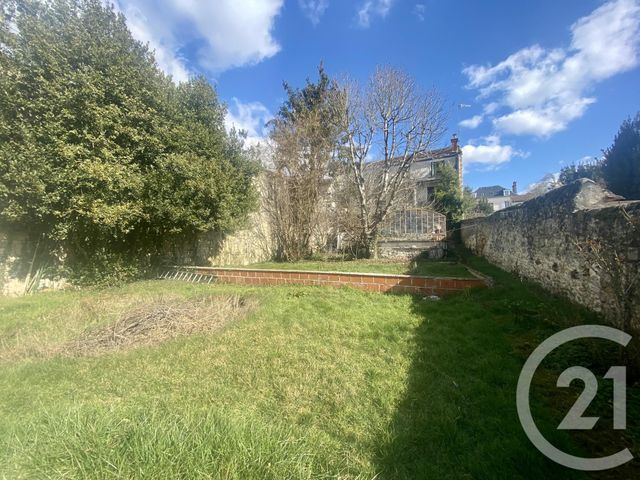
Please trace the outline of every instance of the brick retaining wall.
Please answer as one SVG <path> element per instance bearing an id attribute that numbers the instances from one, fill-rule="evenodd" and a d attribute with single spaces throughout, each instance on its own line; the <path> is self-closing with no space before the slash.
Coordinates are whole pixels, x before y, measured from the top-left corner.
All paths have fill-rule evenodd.
<path id="1" fill-rule="evenodd" d="M 470 288 L 476 288 L 488 286 L 486 280 L 478 278 L 443 278 L 403 275 L 336 272 L 326 272 L 283 270 L 246 269 L 242 268 L 189 267 L 180 268 L 197 275 L 210 276 L 223 283 L 229 283 L 255 285 L 279 285 L 290 284 L 339 287 L 347 286 L 367 291 L 378 292 L 409 293 L 442 296 Z"/>

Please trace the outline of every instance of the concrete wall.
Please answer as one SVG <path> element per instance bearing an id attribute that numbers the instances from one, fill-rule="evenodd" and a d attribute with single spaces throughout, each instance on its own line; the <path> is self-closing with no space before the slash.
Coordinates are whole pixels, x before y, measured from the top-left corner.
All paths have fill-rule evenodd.
<path id="1" fill-rule="evenodd" d="M 608 192 L 590 180 L 582 179 L 524 203 L 495 213 L 487 217 L 468 220 L 462 223 L 461 232 L 463 243 L 472 251 L 504 269 L 536 282 L 551 291 L 563 295 L 604 315 L 612 325 L 622 327 L 625 320 L 628 328 L 640 332 L 640 201 L 628 202 Z"/>

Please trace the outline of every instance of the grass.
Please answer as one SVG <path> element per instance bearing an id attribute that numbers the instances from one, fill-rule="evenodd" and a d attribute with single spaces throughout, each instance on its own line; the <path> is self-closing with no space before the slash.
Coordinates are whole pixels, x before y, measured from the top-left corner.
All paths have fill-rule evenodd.
<path id="1" fill-rule="evenodd" d="M 525 357 L 541 340 L 566 325 L 598 321 L 587 312 L 475 259 L 469 260 L 474 268 L 495 277 L 496 288 L 472 291 L 435 302 L 409 296 L 371 294 L 346 288 L 209 286 L 154 280 L 103 291 L 45 293 L 16 299 L 0 299 L 0 351 L 21 347 L 22 355 L 0 361 L 0 478 L 213 478 L 224 479 L 341 478 L 384 479 L 585 478 L 580 474 L 555 465 L 532 447 L 518 423 L 515 405 L 515 385 Z M 257 306 L 218 331 L 177 338 L 161 344 L 94 356 L 65 357 L 44 354 L 90 330 L 103 328 L 132 303 L 168 294 L 186 301 L 208 294 L 250 297 Z M 593 436 L 572 436 L 555 428 L 581 389 L 564 392 L 555 387 L 555 378 L 568 362 L 593 358 L 591 345 L 579 345 L 545 363 L 531 391 L 538 426 L 553 443 L 575 453 L 616 450 L 621 440 L 617 435 L 595 444 Z M 639 393 L 637 387 L 630 390 L 628 434 L 623 438 L 638 456 Z M 604 388 L 593 407 L 606 416 L 607 392 Z M 636 462 L 620 472 L 620 478 L 638 478 Z M 597 365 L 609 361 L 600 349 Z M 114 313 L 104 314 L 106 304 L 114 304 Z"/>
<path id="2" fill-rule="evenodd" d="M 473 277 L 463 264 L 455 261 L 420 259 L 413 261 L 388 260 L 382 259 L 375 260 L 369 259 L 342 260 L 336 259 L 312 261 L 288 262 L 265 262 L 248 265 L 247 268 L 293 270 L 316 271 L 353 272 L 362 273 L 399 274 L 408 274 L 425 276 L 471 278 Z"/>

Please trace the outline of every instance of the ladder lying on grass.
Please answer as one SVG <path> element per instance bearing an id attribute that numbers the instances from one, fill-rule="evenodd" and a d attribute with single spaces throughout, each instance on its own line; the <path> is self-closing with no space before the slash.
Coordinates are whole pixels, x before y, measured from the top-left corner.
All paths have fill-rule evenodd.
<path id="1" fill-rule="evenodd" d="M 217 279 L 215 275 L 200 274 L 190 271 L 178 269 L 170 269 L 159 275 L 158 278 L 163 279 L 184 281 L 192 283 L 205 283 L 210 284 Z"/>

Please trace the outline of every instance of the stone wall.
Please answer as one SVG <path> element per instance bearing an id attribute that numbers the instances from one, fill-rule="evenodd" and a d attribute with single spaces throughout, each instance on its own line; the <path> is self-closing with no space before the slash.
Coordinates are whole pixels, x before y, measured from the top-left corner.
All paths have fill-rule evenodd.
<path id="1" fill-rule="evenodd" d="M 264 204 L 262 203 L 256 211 L 249 215 L 245 223 L 233 233 L 225 233 L 214 231 L 203 233 L 194 239 L 177 243 L 167 241 L 163 248 L 165 264 L 214 266 L 243 265 L 269 260 L 273 257 L 274 245 Z M 63 288 L 69 284 L 63 279 L 41 277 L 37 268 L 31 268 L 37 242 L 30 241 L 24 233 L 0 230 L 0 295 L 19 295 L 24 293 L 29 278 L 38 277 L 34 290 Z M 40 247 L 35 267 L 41 266 L 43 258 L 49 253 Z M 264 177 L 258 177 L 256 187 L 262 192 Z"/>
<path id="2" fill-rule="evenodd" d="M 232 233 L 225 233 L 213 231 L 200 234 L 196 239 L 176 245 L 167 245 L 167 262 L 176 265 L 191 265 L 214 266 L 244 265 L 271 260 L 274 254 L 275 246 L 271 232 L 263 197 L 257 211 L 249 215 L 247 220 L 243 226 Z M 258 188 L 261 192 L 263 187 L 258 183 Z M 259 182 L 263 182 L 262 177 Z"/>
<path id="3" fill-rule="evenodd" d="M 446 250 L 446 241 L 428 240 L 421 241 L 419 240 L 388 240 L 384 239 L 379 241 L 378 246 L 378 250 L 380 258 L 411 259 L 421 254 L 426 254 L 429 258 L 436 259 L 443 258 Z"/>
<path id="4" fill-rule="evenodd" d="M 200 265 L 211 266 L 244 265 L 269 260 L 273 257 L 273 243 L 264 209 L 260 209 L 250 215 L 244 225 L 233 233 L 227 234 L 213 231 L 204 233 L 189 242 L 169 243 L 165 245 L 165 263 L 176 265 Z M 34 290 L 57 289 L 69 286 L 65 279 L 44 275 L 40 276 L 37 267 L 42 264 L 42 258 L 49 254 L 43 248 L 39 249 L 35 267 L 31 269 L 36 243 L 29 240 L 25 234 L 0 229 L 0 295 L 24 295 L 27 284 L 31 284 L 28 280 L 35 277 Z M 45 274 L 51 274 L 53 269 L 49 268 Z"/>
<path id="5" fill-rule="evenodd" d="M 640 332 L 640 201 L 630 202 L 612 194 L 590 180 L 582 179 L 522 204 L 497 212 L 487 217 L 462 221 L 461 234 L 463 243 L 476 254 L 482 256 L 504 269 L 536 282 L 552 292 L 560 294 L 604 315 L 612 325 Z"/>
<path id="6" fill-rule="evenodd" d="M 25 286 L 25 277 L 28 269 L 26 257 L 33 254 L 33 250 L 25 235 L 14 232 L 2 231 L 0 234 L 0 289 L 3 295 L 14 295 L 24 292 Z"/>
<path id="7" fill-rule="evenodd" d="M 244 265 L 269 260 L 273 257 L 273 244 L 266 219 L 260 211 L 250 215 L 244 227 L 230 234 L 212 231 L 201 234 L 195 240 L 166 246 L 166 263 L 174 264 L 203 265 L 211 266 Z M 0 233 L 0 295 L 24 295 L 30 279 L 37 278 L 33 285 L 33 290 L 61 289 L 69 285 L 65 279 L 52 276 L 52 269 L 47 269 L 44 276 L 39 274 L 38 267 L 47 253 L 40 247 L 36 261 L 35 268 L 31 268 L 36 246 L 35 242 L 29 240 L 25 234 L 3 230 Z"/>
<path id="8" fill-rule="evenodd" d="M 31 241 L 27 235 L 21 232 L 3 229 L 0 233 L 0 295 L 7 295 L 12 296 L 24 294 L 27 290 L 27 286 L 31 285 L 34 290 L 58 289 L 66 286 L 65 279 L 49 278 L 50 270 L 45 268 L 50 264 L 42 260 L 48 256 L 42 248 L 38 248 L 37 242 Z M 31 267 L 35 259 L 35 265 Z"/>
<path id="9" fill-rule="evenodd" d="M 193 241 L 170 247 L 171 253 L 168 257 L 169 264 L 182 265 L 224 266 L 235 265 L 243 265 L 270 260 L 273 256 L 273 243 L 267 222 L 260 213 L 251 215 L 246 226 L 233 233 L 229 234 L 214 231 L 201 234 Z"/>

